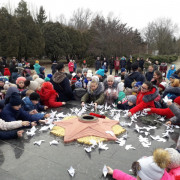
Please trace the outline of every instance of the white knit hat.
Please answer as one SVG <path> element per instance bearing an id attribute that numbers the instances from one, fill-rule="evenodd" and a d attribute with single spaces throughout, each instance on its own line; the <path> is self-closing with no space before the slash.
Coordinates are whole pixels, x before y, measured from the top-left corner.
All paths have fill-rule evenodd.
<path id="1" fill-rule="evenodd" d="M 170 164 L 168 166 L 169 169 L 173 169 L 179 167 L 180 167 L 180 153 L 176 150 L 172 148 L 167 148 L 164 150 L 168 151 L 169 155 L 170 153 L 170 157 L 171 161 L 170 159 Z"/>
<path id="2" fill-rule="evenodd" d="M 92 73 L 87 73 L 87 76 L 85 77 L 92 78 Z"/>
<path id="3" fill-rule="evenodd" d="M 40 78 L 36 78 L 34 81 L 38 82 L 40 86 L 45 82 L 44 79 Z"/>
<path id="4" fill-rule="evenodd" d="M 161 180 L 162 177 L 164 173 L 164 169 L 160 168 L 155 162 L 154 163 L 153 156 L 149 156 L 151 157 L 144 157 L 138 160 L 139 163 L 141 167 L 141 169 L 142 170 L 138 171 L 138 175 L 141 179 L 142 180 Z"/>
<path id="5" fill-rule="evenodd" d="M 30 81 L 30 86 L 29 84 L 28 89 L 36 91 L 38 89 L 39 85 L 40 84 L 36 81 Z"/>

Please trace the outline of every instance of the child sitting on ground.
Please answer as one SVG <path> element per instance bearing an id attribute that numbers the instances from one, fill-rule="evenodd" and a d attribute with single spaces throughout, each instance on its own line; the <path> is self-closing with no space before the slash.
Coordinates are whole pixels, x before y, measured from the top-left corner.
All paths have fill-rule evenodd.
<path id="1" fill-rule="evenodd" d="M 16 83 L 17 87 L 20 92 L 24 91 L 25 87 L 24 81 L 25 83 L 26 79 L 25 77 L 18 77 L 16 81 Z"/>
<path id="2" fill-rule="evenodd" d="M 31 122 L 31 125 L 36 125 L 36 121 L 37 122 L 45 123 L 45 120 L 41 120 L 38 116 L 33 116 L 32 114 L 25 111 L 21 108 L 22 101 L 19 94 L 15 92 L 14 91 L 11 95 L 10 99 L 8 104 L 6 104 L 2 111 L 1 115 L 0 115 L 2 119 L 6 121 L 6 122 L 10 122 L 18 120 L 23 120 Z"/>
<path id="3" fill-rule="evenodd" d="M 40 78 L 45 79 L 45 67 L 43 67 L 41 66 L 39 70 L 40 73 L 38 74 Z"/>
<path id="4" fill-rule="evenodd" d="M 127 98 L 127 100 L 123 102 L 119 101 L 118 100 L 117 108 L 120 109 L 125 110 L 129 110 L 134 107 L 135 107 L 137 98 L 135 95 L 129 95 Z"/>
<path id="5" fill-rule="evenodd" d="M 153 156 L 145 157 L 143 157 L 137 161 L 132 164 L 132 166 L 133 174 L 138 178 L 136 178 L 117 169 L 114 170 L 109 167 L 107 167 L 108 171 L 109 174 L 113 175 L 113 178 L 117 180 L 170 180 L 174 179 L 175 175 L 172 173 L 170 173 L 174 170 L 172 169 L 169 174 L 166 170 L 166 169 L 171 162 L 171 154 L 166 150 L 161 149 L 157 149 L 153 152 Z"/>
<path id="6" fill-rule="evenodd" d="M 45 106 L 47 109 L 47 107 L 50 108 L 56 108 L 66 104 L 65 102 L 57 102 L 58 93 L 54 90 L 53 85 L 49 82 L 44 82 L 42 85 L 40 92 L 39 90 L 38 93 L 40 96 L 40 98 L 42 102 Z"/>

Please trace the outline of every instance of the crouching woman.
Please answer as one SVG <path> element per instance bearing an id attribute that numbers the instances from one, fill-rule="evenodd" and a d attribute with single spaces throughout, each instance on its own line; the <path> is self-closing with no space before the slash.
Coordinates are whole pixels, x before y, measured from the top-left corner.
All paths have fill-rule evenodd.
<path id="1" fill-rule="evenodd" d="M 99 105 L 105 104 L 104 103 L 104 98 L 105 100 L 104 92 L 104 88 L 103 83 L 99 82 L 97 79 L 93 79 L 88 85 L 87 89 L 87 93 L 81 98 L 81 105 L 83 106 L 86 104 L 84 103 L 89 103 L 93 102 L 96 108 L 98 104 Z"/>

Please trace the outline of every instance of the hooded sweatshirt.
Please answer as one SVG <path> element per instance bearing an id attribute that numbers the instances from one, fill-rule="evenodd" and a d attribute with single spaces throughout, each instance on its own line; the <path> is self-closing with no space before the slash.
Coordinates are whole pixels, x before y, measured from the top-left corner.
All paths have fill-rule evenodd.
<path id="1" fill-rule="evenodd" d="M 175 73 L 176 69 L 176 67 L 174 63 L 173 65 L 171 65 L 169 70 L 167 74 L 167 77 L 169 81 L 171 75 Z M 172 66 L 174 66 L 174 69 L 172 71 Z"/>

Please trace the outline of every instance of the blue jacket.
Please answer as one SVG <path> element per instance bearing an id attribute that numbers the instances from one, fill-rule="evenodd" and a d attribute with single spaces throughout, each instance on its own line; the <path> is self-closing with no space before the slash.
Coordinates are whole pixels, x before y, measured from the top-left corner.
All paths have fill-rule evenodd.
<path id="1" fill-rule="evenodd" d="M 25 111 L 21 108 L 18 110 L 14 110 L 10 104 L 7 104 L 3 109 L 1 115 L 0 115 L 2 119 L 6 121 L 7 122 L 15 121 L 18 120 L 22 120 L 29 121 L 31 122 L 40 120 L 41 119 L 37 116 L 35 116 L 36 114 L 35 115 L 31 115 L 27 112 Z"/>
<path id="2" fill-rule="evenodd" d="M 40 71 L 39 70 L 41 66 L 37 63 L 36 62 L 33 66 L 35 71 L 36 71 L 37 74 L 40 74 Z"/>
<path id="3" fill-rule="evenodd" d="M 171 75 L 175 73 L 176 69 L 176 67 L 173 63 L 174 67 L 173 71 L 171 68 L 172 68 L 172 64 L 167 74 L 168 81 L 169 80 Z"/>
<path id="4" fill-rule="evenodd" d="M 17 138 L 18 136 L 17 135 L 17 131 L 19 130 L 11 130 L 7 131 L 3 130 L 0 130 L 0 138 L 1 140 L 10 139 Z"/>

